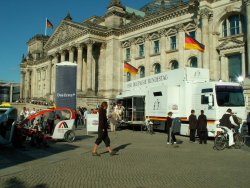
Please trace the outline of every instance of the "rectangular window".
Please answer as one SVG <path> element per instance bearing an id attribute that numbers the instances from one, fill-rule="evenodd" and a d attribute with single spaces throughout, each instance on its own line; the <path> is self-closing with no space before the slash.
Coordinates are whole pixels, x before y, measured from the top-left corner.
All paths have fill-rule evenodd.
<path id="1" fill-rule="evenodd" d="M 159 45 L 159 40 L 155 41 L 154 42 L 154 49 L 153 53 L 156 54 L 158 54 L 160 52 Z"/>
<path id="2" fill-rule="evenodd" d="M 206 89 L 202 89 L 201 92 L 204 93 L 208 93 L 213 92 L 213 88 L 208 88 Z"/>
<path id="3" fill-rule="evenodd" d="M 170 50 L 176 50 L 176 36 L 172 36 L 171 38 L 170 36 Z"/>
<path id="4" fill-rule="evenodd" d="M 126 60 L 129 60 L 131 57 L 130 48 L 126 48 Z"/>
<path id="5" fill-rule="evenodd" d="M 139 57 L 143 57 L 144 55 L 144 44 L 140 44 L 139 47 Z"/>
<path id="6" fill-rule="evenodd" d="M 208 104 L 209 103 L 208 96 L 202 95 L 201 96 L 201 104 Z"/>
<path id="7" fill-rule="evenodd" d="M 154 96 L 162 96 L 162 92 L 153 92 Z"/>

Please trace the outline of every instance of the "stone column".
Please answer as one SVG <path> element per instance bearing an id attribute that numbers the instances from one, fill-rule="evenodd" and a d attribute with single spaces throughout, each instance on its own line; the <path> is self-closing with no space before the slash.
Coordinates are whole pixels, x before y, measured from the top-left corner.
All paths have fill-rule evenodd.
<path id="1" fill-rule="evenodd" d="M 51 95 L 52 91 L 51 93 L 51 88 L 52 74 L 52 65 L 53 61 L 52 63 L 53 59 L 53 56 L 50 56 L 49 59 L 48 69 L 47 73 L 48 72 L 47 79 L 46 83 L 47 81 L 47 90 L 49 95 Z"/>
<path id="2" fill-rule="evenodd" d="M 24 98 L 25 83 L 25 72 L 23 71 L 21 71 L 21 77 L 20 84 L 21 82 L 20 87 L 20 97 L 21 99 Z"/>
<path id="3" fill-rule="evenodd" d="M 176 25 L 176 28 L 178 32 L 178 47 L 177 47 L 179 51 L 179 59 L 178 57 L 179 68 L 184 68 L 186 64 L 185 59 L 185 52 L 184 45 L 185 37 L 184 26 L 183 24 L 180 24 Z"/>
<path id="4" fill-rule="evenodd" d="M 92 53 L 93 49 L 92 51 L 93 47 L 93 41 L 89 40 L 86 44 L 87 44 L 87 95 L 91 95 L 93 94 L 92 85 L 92 62 L 93 64 L 92 60 L 93 56 L 92 58 L 93 54 Z"/>
<path id="5" fill-rule="evenodd" d="M 144 46 L 145 62 L 145 76 L 150 76 L 151 74 L 151 69 L 150 54 L 150 35 L 148 34 L 144 34 L 146 35 L 143 35 L 144 42 Z"/>
<path id="6" fill-rule="evenodd" d="M 65 53 L 67 52 L 63 51 L 61 53 L 61 62 L 64 62 L 65 60 Z"/>
<path id="7" fill-rule="evenodd" d="M 163 29 L 159 31 L 160 37 L 161 35 L 160 42 L 160 58 L 161 56 L 160 60 L 161 59 L 160 61 L 162 66 L 161 65 L 162 72 L 163 72 L 167 71 L 167 67 L 168 67 L 166 63 L 166 52 L 165 54 L 166 48 L 166 38 L 165 34 L 166 30 L 164 29 Z"/>
<path id="8" fill-rule="evenodd" d="M 228 70 L 227 66 L 228 68 L 227 63 L 227 59 L 223 53 L 220 58 L 221 59 L 220 64 L 221 62 L 220 70 L 221 80 L 226 81 L 228 81 Z"/>
<path id="9" fill-rule="evenodd" d="M 82 59 L 82 63 L 83 61 L 82 66 L 82 76 L 81 74 L 82 78 L 82 85 L 81 87 L 84 94 L 86 94 L 87 90 L 87 63 L 84 57 L 86 56 L 87 56 L 85 52 L 85 49 L 84 51 L 84 56 Z"/>
<path id="10" fill-rule="evenodd" d="M 216 80 L 217 82 L 220 78 L 221 80 L 220 75 L 220 64 L 218 64 L 220 56 L 219 58 L 219 56 L 216 48 L 218 41 L 218 40 L 220 33 L 216 32 L 212 33 L 212 38 L 211 43 L 213 44 L 209 45 L 214 49 L 211 50 L 210 57 L 210 79 L 212 80 Z"/>
<path id="11" fill-rule="evenodd" d="M 27 98 L 30 98 L 30 70 L 27 70 L 26 75 L 26 82 L 25 86 L 26 84 L 26 89 L 25 100 L 25 102 Z"/>
<path id="12" fill-rule="evenodd" d="M 105 91 L 106 87 L 106 75 L 105 77 L 106 71 L 106 65 L 105 67 L 106 59 L 106 49 L 107 45 L 106 43 L 102 43 L 100 49 L 99 66 L 98 72 L 99 76 L 98 81 L 99 85 L 98 90 L 98 95 L 101 96 L 102 96 L 104 91 Z"/>
<path id="13" fill-rule="evenodd" d="M 250 77 L 250 0 L 244 0 L 245 12 L 246 20 L 247 32 L 246 30 L 247 34 L 247 58 L 246 63 L 247 61 L 247 76 Z"/>
<path id="14" fill-rule="evenodd" d="M 245 67 L 246 63 L 245 65 L 246 59 L 245 58 L 246 56 L 244 48 L 240 51 L 241 55 L 241 57 L 242 61 L 241 59 L 242 65 L 242 76 L 244 80 L 245 80 L 245 79 L 247 75 L 246 74 L 246 65 Z"/>
<path id="15" fill-rule="evenodd" d="M 52 96 L 50 97 L 54 98 L 55 96 L 52 95 L 55 94 L 55 89 L 56 85 L 55 87 L 56 77 L 56 64 L 59 63 L 58 60 L 60 54 L 58 53 L 57 53 L 53 56 L 52 65 L 51 63 L 52 68 L 50 69 L 52 69 L 51 74 L 51 94 Z"/>
<path id="16" fill-rule="evenodd" d="M 69 50 L 69 62 L 72 62 L 73 64 L 74 58 L 74 49 L 75 51 L 74 47 L 71 47 Z"/>
<path id="17" fill-rule="evenodd" d="M 202 35 L 202 40 L 201 42 L 204 46 L 205 44 L 205 51 L 203 52 L 203 56 L 202 60 L 203 66 L 202 68 L 206 68 L 209 69 L 210 60 L 209 55 L 210 51 L 209 38 L 209 24 L 208 20 L 209 20 L 212 14 L 212 13 L 209 9 L 205 8 L 200 11 L 201 22 L 202 28 L 201 27 Z"/>
<path id="18" fill-rule="evenodd" d="M 79 44 L 77 47 L 78 52 L 77 55 L 78 55 L 77 58 L 77 91 L 82 91 L 82 73 L 83 63 L 83 59 L 82 52 L 83 54 L 82 48 L 83 48 L 82 44 Z"/>

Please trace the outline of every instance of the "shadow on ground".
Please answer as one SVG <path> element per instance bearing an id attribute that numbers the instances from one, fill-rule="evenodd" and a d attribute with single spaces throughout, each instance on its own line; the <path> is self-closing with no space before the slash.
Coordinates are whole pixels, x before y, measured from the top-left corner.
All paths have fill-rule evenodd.
<path id="1" fill-rule="evenodd" d="M 14 177 L 10 178 L 4 183 L 4 188 L 25 188 L 29 187 L 25 184 L 25 182 L 18 178 Z M 39 184 L 32 187 L 33 188 L 47 188 L 50 187 L 45 184 Z"/>
<path id="2" fill-rule="evenodd" d="M 21 148 L 17 148 L 19 149 L 10 146 L 8 147 L 3 147 L 1 148 L 0 159 L 0 170 L 6 168 L 14 166 L 19 164 L 38 159 L 43 158 L 54 155 L 58 153 L 66 152 L 67 151 L 74 150 L 80 146 L 78 146 L 72 145 L 68 143 L 65 143 L 61 142 L 59 143 L 53 143 L 48 146 L 50 147 L 42 147 L 38 148 L 29 146 L 31 145 L 26 144 Z"/>

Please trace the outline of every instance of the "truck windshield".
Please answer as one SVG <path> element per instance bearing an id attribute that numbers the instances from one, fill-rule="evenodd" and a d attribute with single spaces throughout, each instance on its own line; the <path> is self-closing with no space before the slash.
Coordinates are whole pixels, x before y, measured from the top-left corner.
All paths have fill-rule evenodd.
<path id="1" fill-rule="evenodd" d="M 241 86 L 223 86 L 219 85 L 221 86 L 216 86 L 216 95 L 218 107 L 219 106 L 231 107 L 236 106 L 245 106 L 244 101 L 244 99 L 243 90 Z"/>

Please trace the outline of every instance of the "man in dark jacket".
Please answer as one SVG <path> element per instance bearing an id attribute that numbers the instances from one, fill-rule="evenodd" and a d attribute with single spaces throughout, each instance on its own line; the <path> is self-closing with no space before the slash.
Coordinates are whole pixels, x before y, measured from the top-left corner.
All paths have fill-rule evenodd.
<path id="1" fill-rule="evenodd" d="M 195 114 L 195 110 L 191 110 L 191 115 L 189 117 L 189 121 L 190 137 L 190 143 L 194 143 L 195 142 L 195 138 L 197 126 L 197 118 Z"/>
<path id="2" fill-rule="evenodd" d="M 201 145 L 203 141 L 205 145 L 206 143 L 207 145 L 207 118 L 205 114 L 204 116 L 204 112 L 205 111 L 201 110 L 201 113 L 198 118 L 198 124 L 197 129 L 200 140 L 199 144 L 200 143 Z"/>
<path id="3" fill-rule="evenodd" d="M 168 135 L 167 142 L 167 144 L 170 144 L 170 135 L 171 137 L 171 142 L 172 144 L 176 144 L 176 140 L 175 135 L 173 132 L 171 128 L 172 126 L 173 118 L 172 120 L 172 115 L 173 113 L 172 112 L 168 112 L 168 114 L 165 124 L 165 129 Z"/>

